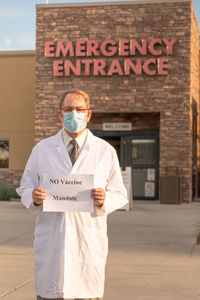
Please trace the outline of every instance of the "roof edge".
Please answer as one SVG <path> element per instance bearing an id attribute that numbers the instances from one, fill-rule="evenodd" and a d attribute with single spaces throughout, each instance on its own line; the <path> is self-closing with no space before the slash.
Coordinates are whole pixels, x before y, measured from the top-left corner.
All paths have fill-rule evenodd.
<path id="1" fill-rule="evenodd" d="M 120 1 L 101 2 L 94 2 L 76 3 L 69 3 L 51 4 L 36 4 L 36 7 L 41 8 L 46 8 L 65 7 L 79 7 L 98 6 L 102 6 L 121 5 L 132 5 L 144 4 L 148 4 L 161 3 L 165 4 L 170 3 L 192 3 L 192 0 L 150 0 L 132 1 L 125 1 L 123 2 L 119 0 Z"/>
<path id="2" fill-rule="evenodd" d="M 5 56 L 5 57 L 8 56 L 34 56 L 36 51 L 34 50 L 7 50 L 1 51 L 0 49 L 0 57 Z"/>

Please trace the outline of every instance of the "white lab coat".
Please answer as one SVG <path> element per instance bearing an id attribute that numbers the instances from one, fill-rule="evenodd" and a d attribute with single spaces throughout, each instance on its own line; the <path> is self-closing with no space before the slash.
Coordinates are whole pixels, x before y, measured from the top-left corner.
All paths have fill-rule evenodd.
<path id="1" fill-rule="evenodd" d="M 26 166 L 21 182 L 21 186 L 17 190 L 21 198 L 22 203 L 33 213 L 37 215 L 34 236 L 35 262 L 35 274 L 36 294 L 46 298 L 90 298 L 103 297 L 105 270 L 105 266 L 108 248 L 107 229 L 107 214 L 123 206 L 127 203 L 127 195 L 122 178 L 117 156 L 114 148 L 102 139 L 95 137 L 87 128 L 87 139 L 73 167 L 62 139 L 62 134 L 61 129 L 56 135 L 41 141 L 34 147 Z M 100 208 L 95 207 L 94 213 L 66 212 L 67 213 L 55 212 L 42 212 L 42 206 L 34 207 L 32 200 L 32 191 L 36 186 L 40 186 L 40 179 L 43 173 L 55 173 L 59 173 L 94 174 L 94 188 L 103 187 L 106 192 L 105 204 Z"/>

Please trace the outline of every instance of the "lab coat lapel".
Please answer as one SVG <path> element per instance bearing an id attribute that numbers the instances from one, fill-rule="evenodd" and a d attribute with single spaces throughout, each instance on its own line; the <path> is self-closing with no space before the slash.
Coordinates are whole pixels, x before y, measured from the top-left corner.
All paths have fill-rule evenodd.
<path id="1" fill-rule="evenodd" d="M 88 156 L 94 143 L 94 136 L 88 128 L 87 130 L 87 135 L 86 140 L 76 161 L 73 167 L 72 168 L 71 173 L 81 173 L 81 169 L 85 169 L 85 163 L 86 159 Z"/>
<path id="2" fill-rule="evenodd" d="M 66 172 L 66 168 L 69 173 L 70 173 L 72 169 L 72 164 L 69 156 L 65 145 L 64 144 L 62 136 L 62 129 L 54 136 L 53 143 L 54 145 L 56 150 L 62 158 L 64 172 Z"/>
<path id="3" fill-rule="evenodd" d="M 87 135 L 86 140 L 80 153 L 73 167 L 72 164 L 66 148 L 63 141 L 62 134 L 62 128 L 54 137 L 52 141 L 56 149 L 59 153 L 60 157 L 62 157 L 63 168 L 63 172 L 74 173 L 81 173 L 81 169 L 84 169 L 86 157 L 88 157 L 89 153 L 91 150 L 95 142 L 95 140 L 94 136 L 89 129 L 85 129 L 87 130 Z"/>

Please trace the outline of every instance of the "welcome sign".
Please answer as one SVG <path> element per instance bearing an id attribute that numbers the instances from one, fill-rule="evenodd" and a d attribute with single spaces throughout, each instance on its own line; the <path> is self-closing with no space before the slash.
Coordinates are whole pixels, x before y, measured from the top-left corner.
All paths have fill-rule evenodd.
<path id="1" fill-rule="evenodd" d="M 57 77 L 68 77 L 72 75 L 77 76 L 111 76 L 115 74 L 121 76 L 128 76 L 132 74 L 139 75 L 145 74 L 150 76 L 159 75 L 168 75 L 168 56 L 173 55 L 174 46 L 177 40 L 176 38 L 158 38 L 150 40 L 144 39 L 138 40 L 134 39 L 106 40 L 100 42 L 96 40 L 78 40 L 74 41 L 70 40 L 66 42 L 60 41 L 45 41 L 45 57 L 53 60 L 53 75 Z"/>

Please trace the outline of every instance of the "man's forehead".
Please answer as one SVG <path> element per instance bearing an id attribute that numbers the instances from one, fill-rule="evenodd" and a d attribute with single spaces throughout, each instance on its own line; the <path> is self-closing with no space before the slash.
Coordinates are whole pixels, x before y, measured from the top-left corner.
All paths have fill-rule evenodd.
<path id="1" fill-rule="evenodd" d="M 79 94 L 71 93 L 70 93 L 66 95 L 64 101 L 66 103 L 70 103 L 74 101 L 83 102 L 81 103 L 85 104 L 85 100 L 83 96 Z"/>

